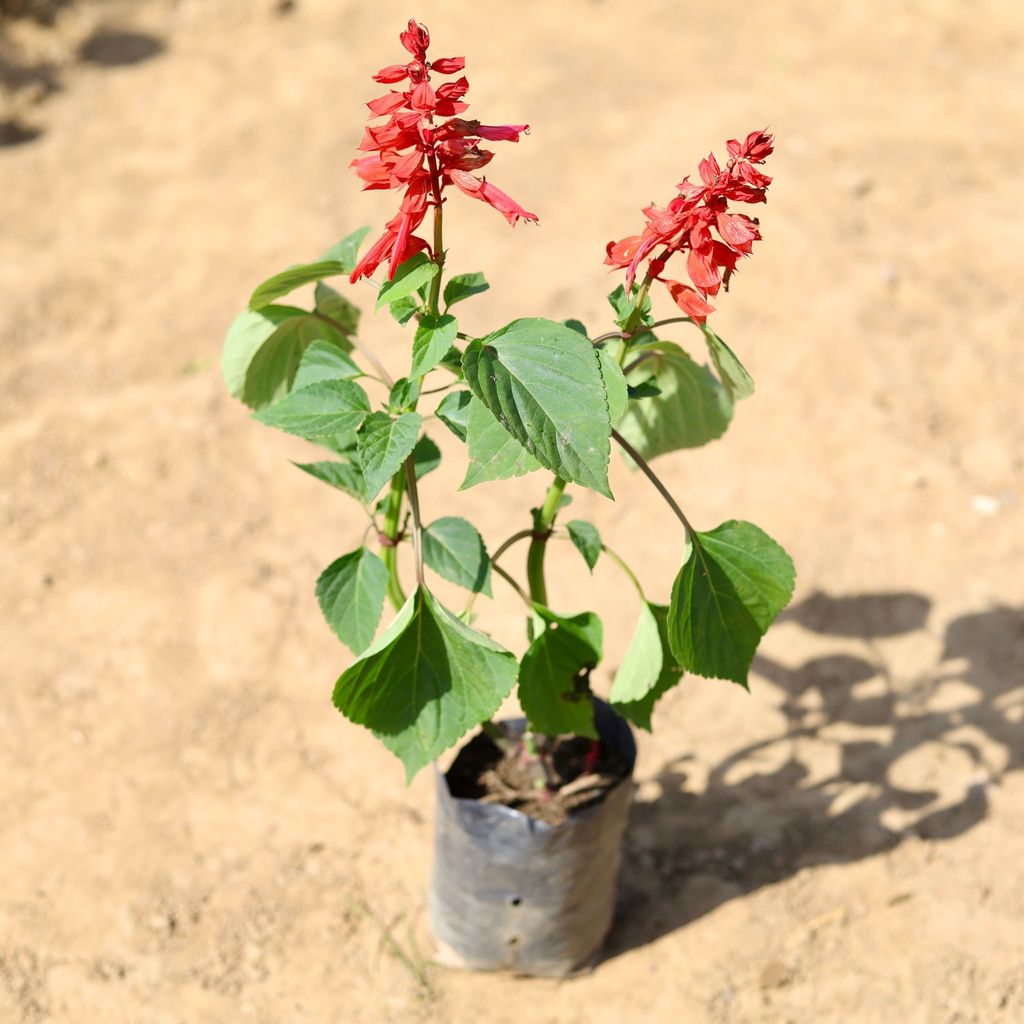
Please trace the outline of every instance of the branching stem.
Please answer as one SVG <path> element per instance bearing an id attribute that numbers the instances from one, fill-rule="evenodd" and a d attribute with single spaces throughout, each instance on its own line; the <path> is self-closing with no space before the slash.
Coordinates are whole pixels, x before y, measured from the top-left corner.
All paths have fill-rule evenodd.
<path id="1" fill-rule="evenodd" d="M 611 435 L 620 446 L 634 461 L 660 494 L 683 525 L 689 536 L 693 537 L 696 532 L 680 507 L 666 487 L 639 453 L 613 428 Z"/>

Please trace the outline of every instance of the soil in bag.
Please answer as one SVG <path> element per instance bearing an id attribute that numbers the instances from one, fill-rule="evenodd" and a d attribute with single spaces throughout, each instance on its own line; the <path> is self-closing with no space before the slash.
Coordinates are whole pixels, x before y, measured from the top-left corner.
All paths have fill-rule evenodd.
<path id="1" fill-rule="evenodd" d="M 631 762 L 624 754 L 609 744 L 577 736 L 543 738 L 539 756 L 528 756 L 520 741 L 504 752 L 487 735 L 481 734 L 472 739 L 459 753 L 447 773 L 448 786 L 452 797 L 508 806 L 538 820 L 553 824 L 563 823 L 573 811 L 597 804 L 631 772 Z"/>

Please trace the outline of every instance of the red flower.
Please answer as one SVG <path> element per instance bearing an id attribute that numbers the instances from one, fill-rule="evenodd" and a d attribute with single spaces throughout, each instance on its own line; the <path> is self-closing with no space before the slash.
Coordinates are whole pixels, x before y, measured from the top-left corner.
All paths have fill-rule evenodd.
<path id="1" fill-rule="evenodd" d="M 414 57 L 410 64 L 387 66 L 371 77 L 382 84 L 409 83 L 406 91 L 393 90 L 367 103 L 372 118 L 388 117 L 382 125 L 367 125 L 358 156 L 350 164 L 364 183 L 364 189 L 405 189 L 399 213 L 386 224 L 384 234 L 371 245 L 351 275 L 352 282 L 371 274 L 387 259 L 390 279 L 404 259 L 430 246 L 414 234 L 431 206 L 443 202 L 442 191 L 452 184 L 465 194 L 493 206 L 513 225 L 520 219 L 536 222 L 537 218 L 488 181 L 471 173 L 487 165 L 494 154 L 479 147 L 481 141 L 517 141 L 528 125 L 489 126 L 457 117 L 469 108 L 463 99 L 470 86 L 465 77 L 433 87 L 430 74 L 449 75 L 463 71 L 466 60 L 459 56 L 428 61 L 429 32 L 412 19 L 400 37 L 403 47 Z M 449 118 L 437 124 L 435 118 Z"/>
<path id="2" fill-rule="evenodd" d="M 631 289 L 640 264 L 646 259 L 648 276 L 665 283 L 674 301 L 686 314 L 701 323 L 713 309 L 705 300 L 717 293 L 735 271 L 739 257 L 751 255 L 753 243 L 761 238 L 756 221 L 743 214 L 727 212 L 729 202 L 753 203 L 764 202 L 771 178 L 756 169 L 773 151 L 773 138 L 767 131 L 751 132 L 742 143 L 734 139 L 727 142 L 730 159 L 724 171 L 712 153 L 698 165 L 700 185 L 686 178 L 677 186 L 679 194 L 664 208 L 652 206 L 642 210 L 648 222 L 643 233 L 607 244 L 605 264 L 627 270 L 626 287 Z M 686 252 L 686 270 L 693 287 L 661 277 L 667 261 L 678 252 Z"/>

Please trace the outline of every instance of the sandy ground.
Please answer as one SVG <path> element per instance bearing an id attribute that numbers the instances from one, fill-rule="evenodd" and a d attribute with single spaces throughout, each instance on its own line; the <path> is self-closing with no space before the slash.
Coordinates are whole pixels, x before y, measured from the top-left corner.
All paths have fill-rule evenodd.
<path id="1" fill-rule="evenodd" d="M 1024 211 L 1020 190 L 1024 17 L 1016 0 L 715 5 L 672 2 L 472 4 L 302 0 L 284 16 L 268 0 L 72 5 L 46 33 L 17 26 L 4 45 L 0 182 L 0 527 L 4 570 L 0 606 L 0 1021 L 160 1024 L 436 1021 L 553 1024 L 623 1022 L 995 1024 L 1024 1021 L 1024 536 L 1022 532 Z M 605 322 L 603 243 L 637 229 L 641 204 L 662 200 L 710 147 L 768 122 L 779 136 L 762 244 L 715 320 L 759 381 L 723 443 L 660 462 L 668 482 L 700 527 L 735 516 L 753 519 L 789 547 L 800 569 L 796 604 L 766 639 L 750 697 L 732 685 L 691 678 L 660 705 L 654 737 L 643 735 L 619 921 L 602 964 L 565 983 L 458 974 L 431 967 L 423 917 L 433 818 L 429 772 L 405 789 L 398 761 L 332 710 L 328 691 L 347 657 L 320 618 L 311 587 L 321 567 L 359 542 L 359 510 L 286 463 L 306 449 L 257 425 L 224 392 L 217 367 L 221 335 L 257 280 L 391 214 L 391 199 L 358 191 L 347 170 L 375 69 L 398 58 L 396 32 L 412 12 L 430 25 L 439 51 L 467 55 L 475 117 L 532 122 L 532 136 L 500 151 L 491 175 L 543 221 L 512 232 L 483 205 L 451 204 L 451 261 L 498 284 L 468 315 L 480 332 L 524 313 Z M 666 596 L 683 538 L 643 483 L 615 465 L 616 504 L 581 495 L 576 503 L 632 561 L 653 594 Z M 607 677 L 627 643 L 635 608 L 609 565 L 591 582 L 573 555 L 555 586 L 559 608 L 599 610 L 609 623 Z M 540 497 L 541 479 L 461 493 L 453 509 L 481 523 L 492 546 L 525 524 L 522 496 Z M 424 486 L 426 516 L 444 514 L 464 463 L 440 430 L 448 462 Z M 504 590 L 481 624 L 521 650 L 520 612 Z M 396 366 L 402 334 L 384 317 L 364 334 Z"/>

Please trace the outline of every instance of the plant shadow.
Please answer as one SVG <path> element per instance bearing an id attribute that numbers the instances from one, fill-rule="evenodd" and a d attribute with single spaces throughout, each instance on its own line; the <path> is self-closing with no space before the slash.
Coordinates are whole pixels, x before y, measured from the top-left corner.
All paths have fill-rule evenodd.
<path id="1" fill-rule="evenodd" d="M 71 4 L 71 0 L 0 0 L 0 148 L 20 146 L 38 139 L 43 134 L 38 109 L 43 102 L 62 89 L 65 66 L 76 60 L 81 64 L 105 68 L 134 65 L 158 56 L 166 50 L 166 42 L 153 34 L 100 25 L 72 51 L 62 53 L 63 38 L 57 29 L 52 30 L 55 41 L 52 46 L 54 59 L 41 61 L 26 55 L 14 36 L 4 32 L 5 24 L 12 24 L 19 19 L 28 19 L 43 25 L 53 26 L 61 10 Z"/>
<path id="2" fill-rule="evenodd" d="M 945 627 L 940 655 L 923 674 L 898 679 L 887 664 L 879 642 L 896 637 L 928 639 L 929 598 L 908 592 L 833 597 L 819 592 L 787 612 L 784 619 L 821 636 L 835 638 L 844 648 L 790 668 L 760 655 L 753 670 L 778 689 L 785 725 L 777 735 L 734 751 L 710 769 L 685 756 L 665 764 L 654 780 L 661 794 L 650 802 L 635 801 L 626 838 L 617 918 L 604 955 L 608 959 L 690 923 L 724 903 L 816 865 L 850 863 L 891 850 L 912 836 L 940 842 L 964 834 L 987 817 L 988 791 L 1008 773 L 1024 768 L 1024 610 L 1004 606 L 956 618 Z"/>

